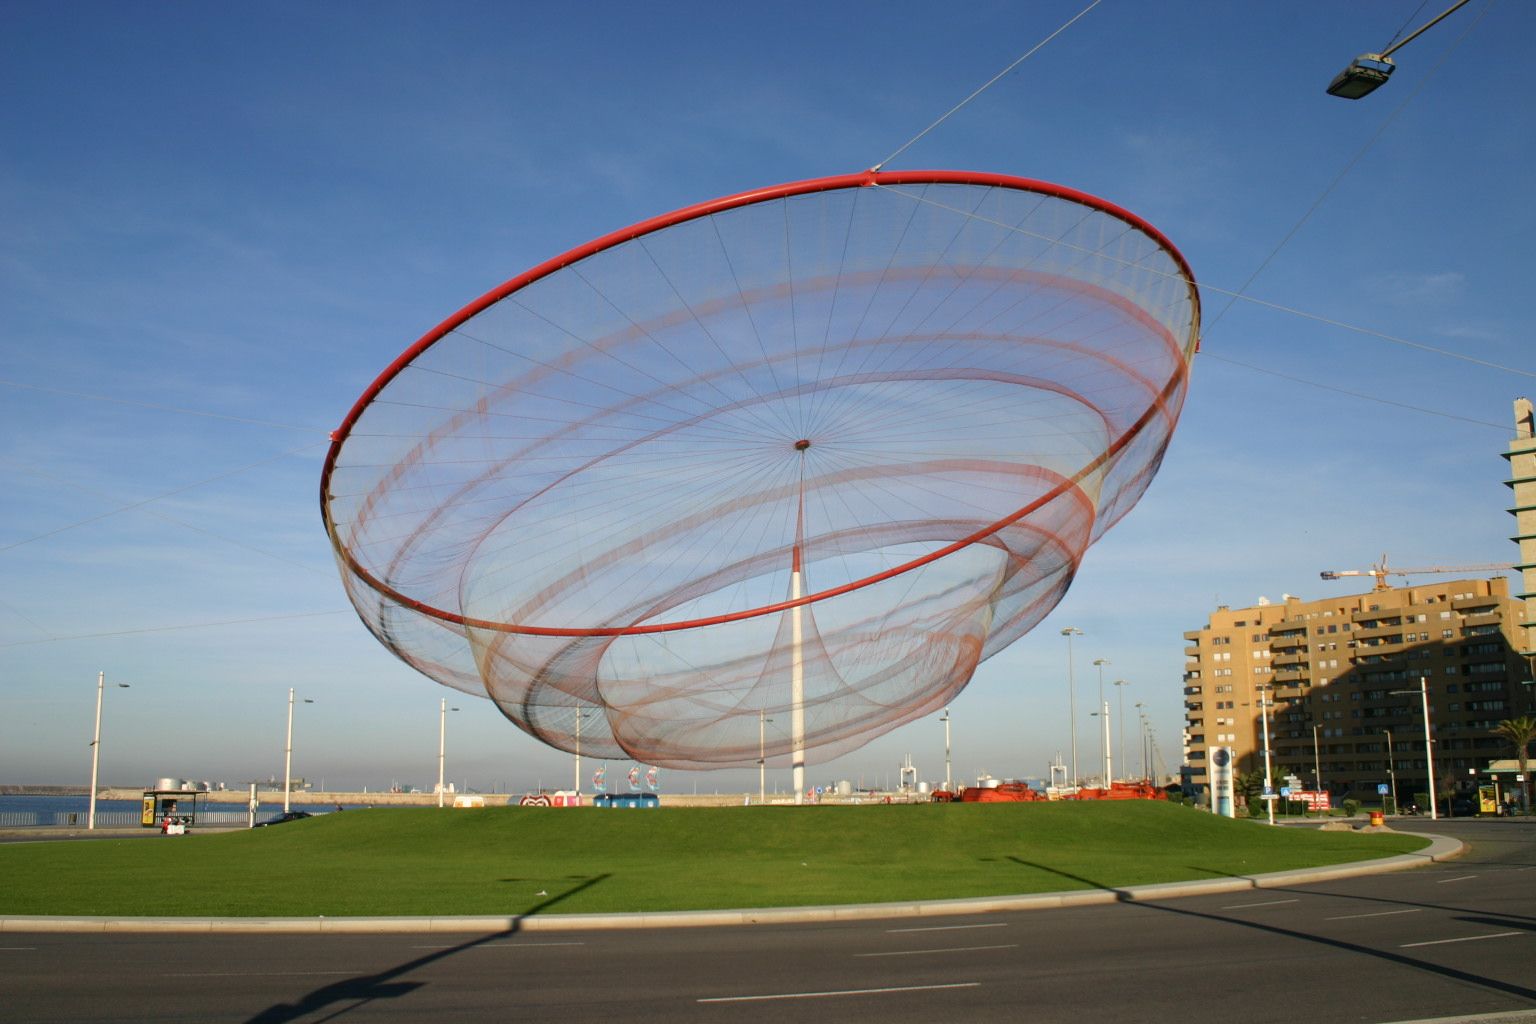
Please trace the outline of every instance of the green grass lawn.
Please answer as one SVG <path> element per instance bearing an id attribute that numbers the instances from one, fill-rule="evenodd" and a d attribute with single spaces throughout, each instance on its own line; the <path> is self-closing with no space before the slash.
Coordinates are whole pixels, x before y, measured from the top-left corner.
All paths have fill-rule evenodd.
<path id="1" fill-rule="evenodd" d="M 374 809 L 332 814 L 256 830 L 148 839 L 0 844 L 0 913 L 147 916 L 297 916 L 432 915 L 623 912 L 878 902 L 1031 893 L 1244 875 L 1381 857 L 1420 849 L 1426 841 L 1406 836 L 1272 828 L 1157 802 L 1109 803 L 569 810 L 510 807 L 490 809 Z"/>

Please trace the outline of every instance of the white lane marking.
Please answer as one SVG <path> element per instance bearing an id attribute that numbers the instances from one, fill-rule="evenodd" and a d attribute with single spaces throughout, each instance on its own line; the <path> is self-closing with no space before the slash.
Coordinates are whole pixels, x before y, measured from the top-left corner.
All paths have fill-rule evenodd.
<path id="1" fill-rule="evenodd" d="M 1222 910 L 1239 909 L 1270 906 L 1300 902 L 1299 899 L 1285 899 L 1280 900 L 1232 905 L 1221 907 Z"/>
<path id="2" fill-rule="evenodd" d="M 999 923 L 969 924 L 962 925 L 940 926 L 914 927 L 891 929 L 885 930 L 889 934 L 972 929 L 987 928 L 996 928 L 1007 927 L 1007 922 Z"/>
<path id="3" fill-rule="evenodd" d="M 1467 875 L 1453 878 L 1437 880 L 1436 884 L 1443 884 L 1476 878 L 1478 875 Z"/>
<path id="4" fill-rule="evenodd" d="M 854 954 L 855 957 L 882 957 L 916 955 L 924 955 L 944 953 L 981 951 L 1013 948 L 1017 948 L 1019 943 L 1008 944 L 986 945 L 967 947 L 957 947 L 886 952 L 862 953 Z"/>
<path id="5" fill-rule="evenodd" d="M 506 942 L 484 943 L 466 946 L 462 944 L 428 945 L 414 945 L 408 948 L 426 950 L 459 949 L 466 950 L 492 948 L 523 948 L 584 946 L 585 942 L 575 941 L 564 942 Z"/>
<path id="6" fill-rule="evenodd" d="M 979 982 L 953 983 L 879 988 L 821 991 L 723 997 L 711 997 L 696 999 L 697 1003 L 722 1003 L 834 997 L 857 995 L 911 992 L 979 987 Z"/>
<path id="7" fill-rule="evenodd" d="M 1400 910 L 1376 912 L 1330 917 L 1323 919 L 1329 921 L 1397 915 L 1423 912 L 1425 908 L 1413 908 Z"/>
<path id="8" fill-rule="evenodd" d="M 1403 944 L 1398 948 L 1407 948 L 1481 940 L 1522 935 L 1528 933 L 1520 931 L 1509 931 L 1498 933 L 1492 933 L 1481 935 Z"/>
<path id="9" fill-rule="evenodd" d="M 0 947 L 0 951 L 35 951 L 38 947 Z"/>
<path id="10" fill-rule="evenodd" d="M 371 971 L 296 971 L 292 972 L 275 971 L 271 972 L 221 972 L 199 973 L 165 973 L 160 977 L 176 978 L 257 977 L 293 977 L 316 976 L 357 976 L 375 973 Z"/>

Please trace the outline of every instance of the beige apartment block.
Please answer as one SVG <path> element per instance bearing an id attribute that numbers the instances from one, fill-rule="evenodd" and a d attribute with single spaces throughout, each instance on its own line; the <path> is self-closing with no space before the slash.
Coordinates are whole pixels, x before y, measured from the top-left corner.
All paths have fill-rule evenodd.
<path id="1" fill-rule="evenodd" d="M 1378 589 L 1368 593 L 1306 601 L 1296 597 L 1243 609 L 1217 608 L 1203 628 L 1186 632 L 1184 765 L 1189 782 L 1206 785 L 1209 748 L 1231 746 L 1239 772 L 1263 771 L 1265 743 L 1261 721 L 1268 716 L 1271 775 L 1277 788 L 1291 775 L 1309 789 L 1322 785 L 1337 797 L 1350 794 L 1374 801 L 1378 784 L 1395 783 L 1404 804 L 1426 789 L 1426 759 L 1420 681 L 1427 683 L 1436 777 L 1442 790 L 1469 788 L 1473 780 L 1469 772 L 1504 754 L 1501 741 L 1489 733 L 1499 722 L 1535 707 L 1525 649 L 1526 602 L 1511 596 L 1505 577 Z"/>

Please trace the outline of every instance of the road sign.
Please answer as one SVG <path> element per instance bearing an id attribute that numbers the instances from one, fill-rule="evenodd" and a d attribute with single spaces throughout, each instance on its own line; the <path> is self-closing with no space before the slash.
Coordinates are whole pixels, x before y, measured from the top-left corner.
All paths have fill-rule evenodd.
<path id="1" fill-rule="evenodd" d="M 1285 786 L 1280 789 L 1281 796 L 1285 798 L 1289 798 L 1291 794 L 1291 787 Z"/>
<path id="2" fill-rule="evenodd" d="M 1378 795 L 1387 795 L 1390 790 L 1389 785 L 1384 783 L 1377 783 L 1377 791 Z"/>

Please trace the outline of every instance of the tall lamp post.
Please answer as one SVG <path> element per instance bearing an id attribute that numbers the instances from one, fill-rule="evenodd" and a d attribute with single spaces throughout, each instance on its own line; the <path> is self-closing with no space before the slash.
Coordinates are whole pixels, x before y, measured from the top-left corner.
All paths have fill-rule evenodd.
<path id="1" fill-rule="evenodd" d="M 1148 759 L 1147 752 L 1146 725 L 1146 713 L 1142 709 L 1147 705 L 1143 702 L 1137 702 L 1135 706 L 1137 710 L 1139 722 L 1139 747 L 1141 763 L 1141 777 L 1150 782 L 1150 777 L 1147 772 Z"/>
<path id="2" fill-rule="evenodd" d="M 290 687 L 288 697 L 287 727 L 285 751 L 285 777 L 283 800 L 283 810 L 286 815 L 290 810 L 291 782 L 291 763 L 294 707 L 295 701 L 295 689 Z M 314 704 L 313 699 L 305 698 L 302 702 L 308 704 Z"/>
<path id="3" fill-rule="evenodd" d="M 951 781 L 951 740 L 950 723 L 951 719 L 949 709 L 945 708 L 940 720 L 944 724 L 945 740 L 945 791 L 949 793 L 953 792 Z"/>
<path id="4" fill-rule="evenodd" d="M 1316 723 L 1312 725 L 1314 753 L 1314 786 L 1317 792 L 1322 792 L 1323 786 L 1320 771 L 1319 733 L 1320 725 Z"/>
<path id="5" fill-rule="evenodd" d="M 1121 770 L 1129 778 L 1129 763 L 1126 759 L 1124 745 L 1124 710 L 1126 701 L 1122 688 L 1131 685 L 1127 680 L 1114 680 L 1113 684 L 1122 694 L 1116 698 L 1118 725 L 1118 751 Z"/>
<path id="6" fill-rule="evenodd" d="M 1101 767 L 1104 776 L 1103 785 L 1107 790 L 1111 781 L 1110 735 L 1106 701 L 1104 691 L 1103 666 L 1110 664 L 1109 660 L 1104 658 L 1098 658 L 1092 661 L 1098 672 L 1099 706 L 1105 717 L 1102 740 L 1101 761 Z"/>
<path id="7" fill-rule="evenodd" d="M 1395 690 L 1389 692 L 1395 695 L 1409 695 L 1417 692 L 1421 697 L 1426 753 L 1427 774 L 1431 816 L 1432 821 L 1438 818 L 1433 763 L 1430 713 L 1427 696 L 1427 678 L 1421 675 L 1419 690 Z"/>
<path id="8" fill-rule="evenodd" d="M 1078 787 L 1078 775 L 1075 694 L 1075 684 L 1073 670 L 1072 637 L 1084 635 L 1083 631 L 1075 627 L 1068 626 L 1059 631 L 1067 639 L 1068 653 L 1069 722 L 1070 730 L 1071 768 L 1072 766 L 1071 786 Z"/>
<path id="9" fill-rule="evenodd" d="M 450 710 L 456 712 L 460 709 L 456 707 L 448 708 L 445 697 L 440 702 L 439 769 L 437 790 L 438 796 L 438 808 L 445 807 L 444 797 L 445 787 L 445 753 L 446 715 Z"/>
<path id="10" fill-rule="evenodd" d="M 1261 726 L 1263 734 L 1263 745 L 1265 770 L 1264 791 L 1264 799 L 1268 809 L 1268 823 L 1273 826 L 1275 822 L 1275 794 L 1273 784 L 1271 764 L 1270 733 L 1267 712 L 1269 704 L 1267 692 L 1268 688 L 1267 684 L 1260 684 L 1258 688 L 1261 713 Z"/>
<path id="11" fill-rule="evenodd" d="M 104 689 L 104 670 L 98 673 L 98 690 L 95 709 L 95 721 L 93 737 L 91 744 L 92 758 L 90 792 L 88 814 L 88 829 L 94 829 L 95 823 L 98 782 L 99 752 L 101 729 L 101 723 Z M 130 684 L 116 683 L 117 688 L 130 688 Z"/>
<path id="12" fill-rule="evenodd" d="M 765 803 L 765 724 L 775 720 L 767 718 L 765 710 L 760 709 L 759 714 L 759 801 L 760 805 Z"/>
<path id="13" fill-rule="evenodd" d="M 575 737 L 573 790 L 579 796 L 581 788 L 581 740 L 582 722 L 589 712 L 578 703 L 575 724 Z"/>
<path id="14" fill-rule="evenodd" d="M 1110 748 L 1110 718 L 1109 705 L 1106 700 L 1100 703 L 1100 711 L 1089 714 L 1094 717 L 1100 717 L 1102 724 L 1102 739 L 1104 754 L 1102 768 L 1104 780 L 1101 788 L 1107 791 L 1112 787 L 1112 765 L 1109 752 Z"/>
<path id="15" fill-rule="evenodd" d="M 1395 778 L 1395 772 L 1392 734 L 1390 729 L 1383 729 L 1387 739 L 1387 768 L 1389 773 L 1390 787 L 1394 814 L 1398 812 L 1398 799 Z"/>

